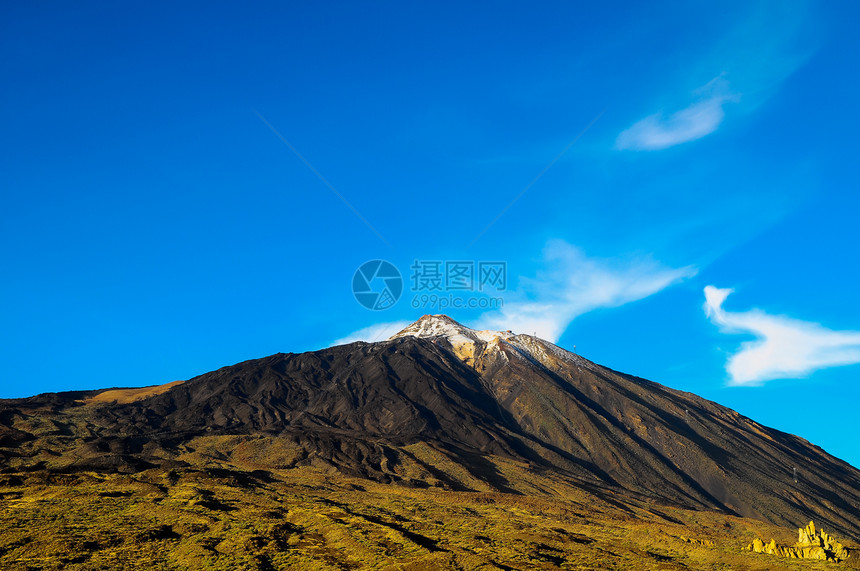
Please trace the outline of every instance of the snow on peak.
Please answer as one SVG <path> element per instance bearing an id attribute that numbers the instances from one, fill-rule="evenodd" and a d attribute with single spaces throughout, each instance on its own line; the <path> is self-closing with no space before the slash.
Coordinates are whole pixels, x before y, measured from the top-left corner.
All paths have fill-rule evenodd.
<path id="1" fill-rule="evenodd" d="M 512 349 L 522 357 L 545 364 L 557 359 L 576 363 L 577 365 L 591 368 L 588 361 L 547 341 L 526 334 L 515 334 L 511 331 L 474 330 L 463 325 L 445 315 L 426 315 L 388 339 L 391 340 L 407 337 L 432 338 L 445 338 L 453 349 L 455 354 L 467 363 L 472 363 L 479 354 L 487 349 L 498 350 L 504 345 Z"/>
<path id="2" fill-rule="evenodd" d="M 514 334 L 510 331 L 505 332 L 491 331 L 477 331 L 464 326 L 445 315 L 425 315 L 417 321 L 390 338 L 394 339 L 406 337 L 435 338 L 443 337 L 450 344 L 455 354 L 467 364 L 471 364 L 482 351 L 481 347 L 494 345 L 498 346 L 501 341 L 513 338 Z"/>
<path id="3" fill-rule="evenodd" d="M 430 338 L 439 336 L 446 337 L 450 341 L 481 341 L 488 342 L 497 337 L 507 339 L 515 335 L 510 331 L 503 332 L 486 330 L 477 331 L 464 326 L 447 316 L 441 315 L 424 315 L 417 321 L 391 337 L 393 339 L 411 336 L 413 337 Z"/>

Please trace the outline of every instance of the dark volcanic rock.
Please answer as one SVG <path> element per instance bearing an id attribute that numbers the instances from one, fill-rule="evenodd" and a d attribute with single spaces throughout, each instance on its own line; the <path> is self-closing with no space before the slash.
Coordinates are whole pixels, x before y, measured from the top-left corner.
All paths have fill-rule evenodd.
<path id="1" fill-rule="evenodd" d="M 290 447 L 294 455 L 279 461 L 278 469 L 320 462 L 346 474 L 409 485 L 427 485 L 404 471 L 407 464 L 452 489 L 470 489 L 410 446 L 424 443 L 471 476 L 500 491 L 516 491 L 517 483 L 504 478 L 492 459 L 502 457 L 521 462 L 536 474 L 552 474 L 597 493 L 614 493 L 697 509 L 713 509 L 787 525 L 814 519 L 847 537 L 860 538 L 860 472 L 798 437 L 770 429 L 711 401 L 607 369 L 532 336 L 471 331 L 443 317 L 426 317 L 390 340 L 377 343 L 355 343 L 302 354 L 279 354 L 226 367 L 179 384 L 162 393 L 129 404 L 81 405 L 82 395 L 49 395 L 0 403 L 0 451 L 9 463 L 46 433 L 66 434 L 79 460 L 67 469 L 133 470 L 166 463 L 198 435 L 267 435 Z M 77 424 L 63 420 L 63 414 L 75 416 Z"/>
<path id="2" fill-rule="evenodd" d="M 227 367 L 191 380 L 170 391 L 129 407 L 118 414 L 145 417 L 155 427 L 171 432 L 229 431 L 235 433 L 280 432 L 287 428 L 339 430 L 368 437 L 382 437 L 403 443 L 430 438 L 451 439 L 464 442 L 478 449 L 499 451 L 505 445 L 499 429 L 511 426 L 512 421 L 484 388 L 480 375 L 444 350 L 424 339 L 404 339 L 382 344 L 357 343 L 304 354 L 280 354 Z"/>

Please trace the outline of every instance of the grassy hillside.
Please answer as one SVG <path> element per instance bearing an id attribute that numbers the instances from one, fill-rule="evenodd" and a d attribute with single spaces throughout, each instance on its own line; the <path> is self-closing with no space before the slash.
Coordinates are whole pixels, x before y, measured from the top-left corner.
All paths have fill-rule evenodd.
<path id="1" fill-rule="evenodd" d="M 595 569 L 835 569 L 836 564 L 783 559 L 741 550 L 756 537 L 791 543 L 797 532 L 753 520 L 593 495 L 560 482 L 543 481 L 543 486 L 555 486 L 549 498 L 529 495 L 416 488 L 347 478 L 323 466 L 281 470 L 254 470 L 253 466 L 209 462 L 194 468 L 148 470 L 133 474 L 52 474 L 41 472 L 0 475 L 0 566 L 4 569 L 251 569 Z M 499 459 L 499 470 L 514 471 L 537 487 L 542 479 Z"/>

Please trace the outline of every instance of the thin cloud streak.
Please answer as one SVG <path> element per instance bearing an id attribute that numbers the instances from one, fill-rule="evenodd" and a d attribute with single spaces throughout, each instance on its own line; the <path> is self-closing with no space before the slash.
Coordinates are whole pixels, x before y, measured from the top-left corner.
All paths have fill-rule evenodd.
<path id="1" fill-rule="evenodd" d="M 255 109 L 251 109 L 257 116 L 307 167 L 353 212 L 382 242 L 391 248 L 391 245 L 382 235 L 332 184 L 283 136 L 266 118 Z"/>
<path id="2" fill-rule="evenodd" d="M 838 366 L 860 363 L 860 331 L 833 331 L 816 323 L 803 321 L 784 316 L 771 315 L 757 309 L 741 312 L 727 312 L 722 307 L 725 300 L 734 290 L 718 288 L 710 285 L 704 288 L 705 300 L 704 309 L 707 316 L 723 333 L 756 335 L 756 340 L 742 343 L 739 350 L 730 357 L 726 365 L 730 386 L 759 386 L 770 380 L 805 377 L 818 370 Z"/>
<path id="3" fill-rule="evenodd" d="M 616 140 L 616 148 L 623 150 L 659 150 L 699 139 L 715 131 L 722 122 L 725 116 L 723 106 L 726 102 L 737 101 L 738 95 L 728 92 L 728 84 L 720 77 L 716 77 L 696 92 L 710 94 L 665 118 L 662 111 L 644 118 L 621 133 Z"/>
<path id="4" fill-rule="evenodd" d="M 715 78 L 702 87 L 676 101 L 675 107 L 648 115 L 620 133 L 615 144 L 616 150 L 655 151 L 694 141 L 713 133 L 721 126 L 726 116 L 726 104 L 743 102 L 733 113 L 739 116 L 752 111 L 761 105 L 780 88 L 783 82 L 810 59 L 815 49 L 807 30 L 814 16 L 809 8 L 810 2 L 794 2 L 751 4 L 743 9 L 737 22 L 698 64 L 690 66 L 691 77 L 702 78 L 710 76 Z"/>
<path id="5" fill-rule="evenodd" d="M 353 332 L 344 337 L 331 342 L 331 346 L 347 344 L 357 341 L 373 342 L 386 339 L 413 323 L 406 320 L 399 320 L 397 321 L 377 323 Z"/>
<path id="6" fill-rule="evenodd" d="M 511 329 L 516 332 L 535 333 L 542 338 L 556 342 L 576 317 L 599 308 L 612 308 L 643 299 L 696 274 L 694 267 L 668 268 L 649 258 L 622 261 L 592 258 L 587 257 L 579 248 L 560 240 L 553 240 L 547 244 L 544 255 L 546 268 L 534 278 L 521 280 L 521 286 L 509 296 L 513 301 L 506 299 L 503 309 L 487 313 L 477 320 L 476 327 L 483 329 Z"/>
<path id="7" fill-rule="evenodd" d="M 546 165 L 543 170 L 539 173 L 504 207 L 494 219 L 477 234 L 469 244 L 469 248 L 488 231 L 517 201 L 568 151 L 601 117 L 605 111 L 601 111 L 589 124 L 578 133 L 574 139 L 569 142 L 567 146 Z"/>

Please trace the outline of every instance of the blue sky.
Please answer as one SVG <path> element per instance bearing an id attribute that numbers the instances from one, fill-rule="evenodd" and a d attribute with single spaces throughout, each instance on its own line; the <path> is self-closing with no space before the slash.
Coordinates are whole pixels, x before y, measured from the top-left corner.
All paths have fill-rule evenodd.
<path id="1" fill-rule="evenodd" d="M 860 307 L 856 302 L 858 230 L 856 111 L 859 8 L 851 2 L 527 3 L 184 3 L 54 3 L 5 3 L 0 9 L 0 284 L 3 303 L 0 318 L 0 398 L 47 391 L 160 384 L 270 353 L 318 349 L 363 333 L 374 339 L 425 313 L 444 312 L 469 325 L 537 333 L 600 363 L 716 400 L 766 424 L 800 435 L 860 466 L 852 402 L 860 397 Z M 414 261 L 506 261 L 508 282 L 497 310 L 414 307 L 409 272 Z M 375 312 L 358 305 L 350 288 L 357 267 L 371 259 L 387 259 L 404 274 L 405 292 L 393 307 Z M 456 292 L 472 299 L 486 299 L 487 292 Z"/>

